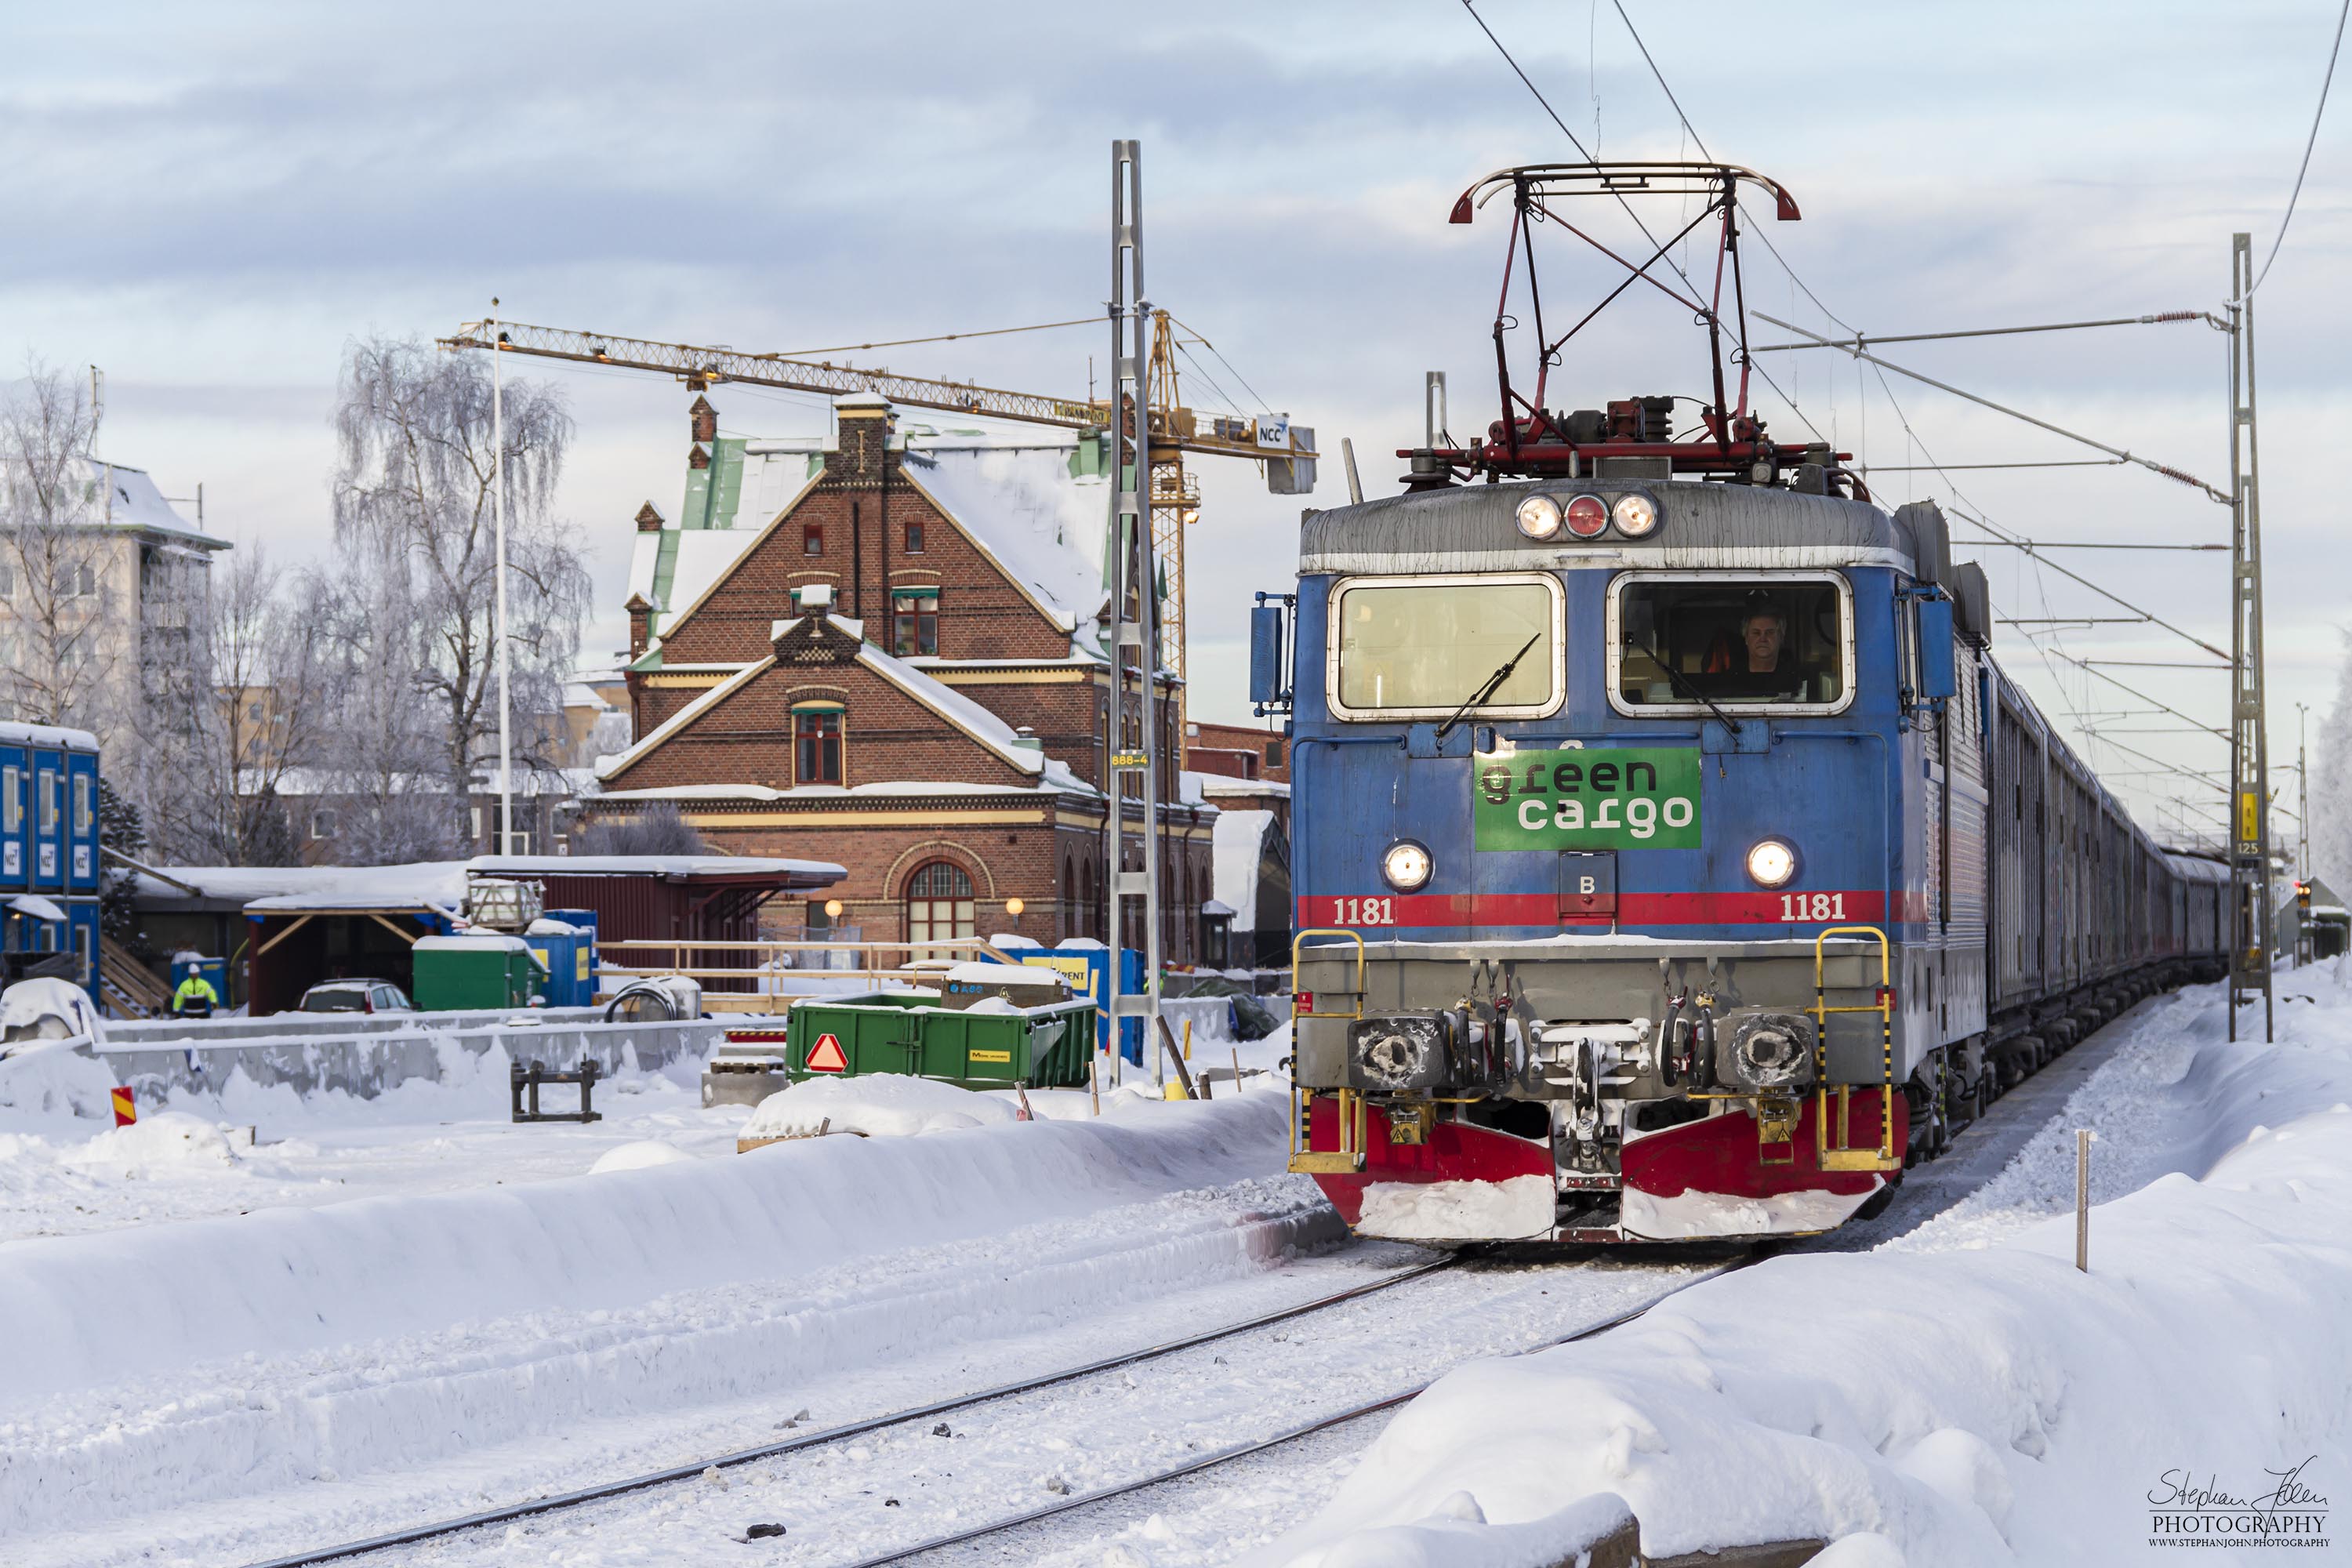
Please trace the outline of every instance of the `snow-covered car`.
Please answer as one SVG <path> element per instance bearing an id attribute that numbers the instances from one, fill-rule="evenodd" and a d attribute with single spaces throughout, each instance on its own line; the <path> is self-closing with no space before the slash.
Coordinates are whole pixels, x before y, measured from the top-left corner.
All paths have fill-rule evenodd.
<path id="1" fill-rule="evenodd" d="M 17 982 L 0 993 L 0 1058 L 8 1057 L 38 1042 L 81 1038 L 101 1042 L 104 1037 L 102 1021 L 86 992 L 68 981 L 47 976 Z"/>
<path id="2" fill-rule="evenodd" d="M 387 981 L 371 978 L 349 978 L 322 983 L 307 990 L 294 1011 L 308 1013 L 401 1013 L 416 1011 L 403 989 Z"/>

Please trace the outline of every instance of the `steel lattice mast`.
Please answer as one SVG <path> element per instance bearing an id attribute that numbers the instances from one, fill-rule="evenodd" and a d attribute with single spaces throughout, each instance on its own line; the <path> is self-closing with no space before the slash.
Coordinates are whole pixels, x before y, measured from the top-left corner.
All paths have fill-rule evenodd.
<path id="1" fill-rule="evenodd" d="M 2236 1010 L 2242 994 L 2260 988 L 2264 1007 L 2264 1038 L 2273 1038 L 2273 956 L 2275 913 L 2272 899 L 2263 640 L 2260 524 L 2252 293 L 2254 280 L 2249 234 L 2238 233 L 2232 238 L 2229 386 L 2231 471 L 2233 525 L 2231 596 L 2232 643 L 2231 788 L 2230 821 L 2232 924 L 2230 985 L 2230 1039 L 2237 1038 Z"/>

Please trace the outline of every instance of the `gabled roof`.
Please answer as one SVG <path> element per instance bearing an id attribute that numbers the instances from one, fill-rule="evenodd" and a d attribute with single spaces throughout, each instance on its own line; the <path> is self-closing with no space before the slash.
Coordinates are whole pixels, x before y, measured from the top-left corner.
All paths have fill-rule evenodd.
<path id="1" fill-rule="evenodd" d="M 957 528 L 1059 629 L 1076 635 L 1089 629 L 1107 601 L 1103 565 L 1115 492 L 1103 478 L 1108 437 L 1055 430 L 934 426 L 916 422 L 894 438 L 908 482 Z M 709 468 L 689 473 L 678 523 L 638 532 L 626 592 L 643 597 L 657 613 L 652 630 L 656 640 L 687 620 L 798 504 L 822 475 L 822 456 L 837 444 L 830 438 L 724 438 L 713 443 Z"/>
<path id="2" fill-rule="evenodd" d="M 1040 746 L 1024 740 L 993 712 L 863 639 L 863 623 L 830 614 L 823 619 L 825 626 L 856 647 L 851 661 L 869 670 L 1020 772 L 1045 780 L 1053 771 Z M 679 710 L 625 752 L 600 758 L 595 768 L 600 778 L 611 779 L 631 767 L 777 664 L 773 654 L 744 666 Z M 779 641 L 804 626 L 807 616 L 775 623 L 772 637 Z M 1055 787 L 1081 787 L 1072 776 Z"/>
<path id="3" fill-rule="evenodd" d="M 1093 622 L 1107 600 L 1103 561 L 1116 491 L 1100 479 L 1073 471 L 1085 466 L 1084 437 L 1075 433 L 993 441 L 961 432 L 936 437 L 911 430 L 906 437 L 906 477 L 1064 631 L 1076 633 Z"/>

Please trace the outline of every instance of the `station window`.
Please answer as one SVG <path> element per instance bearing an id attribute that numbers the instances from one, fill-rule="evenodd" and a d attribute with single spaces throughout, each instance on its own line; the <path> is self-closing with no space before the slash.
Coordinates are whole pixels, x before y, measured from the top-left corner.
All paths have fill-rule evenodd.
<path id="1" fill-rule="evenodd" d="M 803 548 L 804 556 L 822 556 L 824 551 L 823 524 L 815 522 L 804 523 L 803 533 Z"/>
<path id="2" fill-rule="evenodd" d="M 894 653 L 899 657 L 938 654 L 939 599 L 936 590 L 929 590 L 919 595 L 901 594 L 894 599 Z"/>
<path id="3" fill-rule="evenodd" d="M 919 521 L 908 521 L 905 525 L 904 553 L 914 554 L 925 552 L 925 524 Z"/>
<path id="4" fill-rule="evenodd" d="M 1475 712 L 1489 719 L 1534 718 L 1556 710 L 1564 696 L 1564 599 L 1559 581 L 1547 574 L 1347 578 L 1334 588 L 1330 605 L 1328 689 L 1335 714 L 1355 720 L 1447 718 L 1493 683 Z"/>
<path id="5" fill-rule="evenodd" d="M 43 835 L 53 834 L 58 830 L 59 816 L 59 777 L 54 773 L 44 773 L 39 775 L 38 826 Z"/>
<path id="6" fill-rule="evenodd" d="M 795 783 L 799 784 L 840 784 L 843 781 L 843 709 L 838 705 L 803 705 L 793 710 L 793 724 Z"/>
<path id="7" fill-rule="evenodd" d="M 1837 711 L 1846 704 L 1853 679 L 1849 595 L 1843 579 L 1832 574 L 1746 574 L 1660 573 L 1625 574 L 1613 584 L 1610 605 L 1612 704 L 1623 712 L 1705 716 L 1715 707 L 1762 708 L 1771 711 Z"/>
<path id="8" fill-rule="evenodd" d="M 0 830 L 13 836 L 21 830 L 24 808 L 22 776 L 21 769 L 14 764 L 0 768 Z"/>
<path id="9" fill-rule="evenodd" d="M 972 883 L 968 872 L 951 861 L 935 860 L 918 868 L 908 886 L 907 917 L 908 941 L 916 942 L 949 941 L 974 936 L 976 931 Z"/>
<path id="10" fill-rule="evenodd" d="M 74 777 L 73 807 L 73 832 L 79 836 L 86 836 L 90 832 L 93 819 L 91 794 L 91 781 L 87 774 Z"/>

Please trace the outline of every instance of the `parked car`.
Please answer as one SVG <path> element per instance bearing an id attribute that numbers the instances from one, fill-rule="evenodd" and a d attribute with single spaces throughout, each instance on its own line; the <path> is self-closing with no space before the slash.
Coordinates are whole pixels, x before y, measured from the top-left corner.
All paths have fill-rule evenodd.
<path id="1" fill-rule="evenodd" d="M 324 982 L 309 989 L 303 995 L 295 1011 L 306 1013 L 404 1013 L 416 1011 L 407 995 L 395 984 L 380 979 L 352 978 Z"/>

